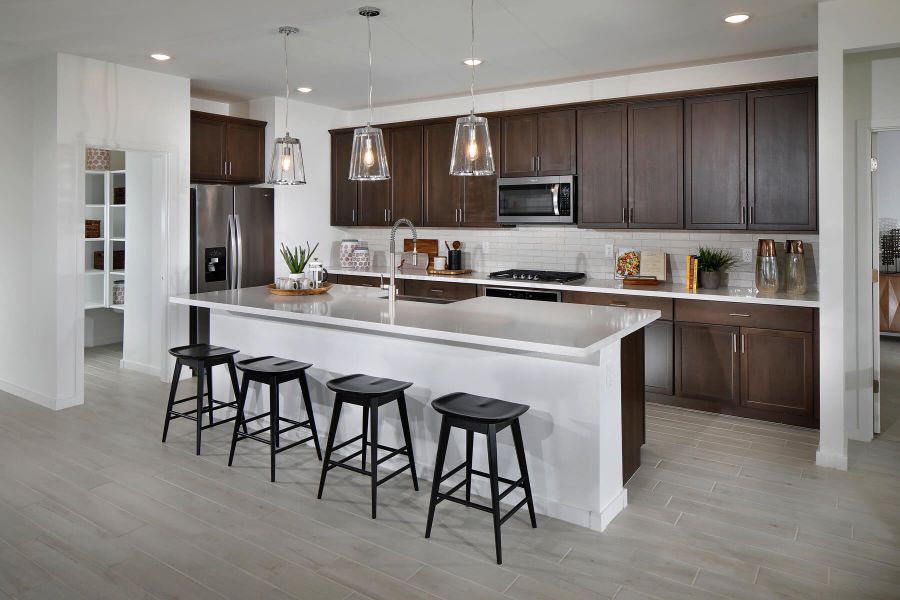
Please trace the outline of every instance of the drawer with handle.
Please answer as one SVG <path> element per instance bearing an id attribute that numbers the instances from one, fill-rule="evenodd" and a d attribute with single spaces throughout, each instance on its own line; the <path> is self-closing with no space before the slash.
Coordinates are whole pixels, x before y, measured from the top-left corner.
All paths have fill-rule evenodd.
<path id="1" fill-rule="evenodd" d="M 346 285 L 378 288 L 380 284 L 380 279 L 377 275 L 373 276 L 359 275 L 346 275 L 342 274 L 336 276 L 336 283 Z"/>
<path id="2" fill-rule="evenodd" d="M 673 300 L 669 298 L 624 294 L 613 294 L 576 291 L 565 291 L 563 295 L 563 302 L 629 308 L 658 310 L 662 312 L 661 320 L 673 320 Z"/>
<path id="3" fill-rule="evenodd" d="M 461 300 L 475 298 L 477 294 L 477 290 L 476 285 L 472 284 L 458 283 L 442 281 L 434 281 L 411 279 L 404 281 L 404 294 L 408 296 L 434 298 L 450 300 Z"/>
<path id="4" fill-rule="evenodd" d="M 782 306 L 712 301 L 675 299 L 675 320 L 679 322 L 689 322 L 780 330 L 812 332 L 814 328 L 814 309 L 804 307 Z"/>

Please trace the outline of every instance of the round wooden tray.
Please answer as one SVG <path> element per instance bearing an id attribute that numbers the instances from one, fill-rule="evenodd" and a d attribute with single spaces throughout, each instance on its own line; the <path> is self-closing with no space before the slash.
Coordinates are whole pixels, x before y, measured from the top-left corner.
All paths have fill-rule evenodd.
<path id="1" fill-rule="evenodd" d="M 327 293 L 333 285 L 331 282 L 326 282 L 325 286 L 321 288 L 294 290 L 287 290 L 277 289 L 274 283 L 266 286 L 272 294 L 282 296 L 300 296 L 317 295 Z"/>

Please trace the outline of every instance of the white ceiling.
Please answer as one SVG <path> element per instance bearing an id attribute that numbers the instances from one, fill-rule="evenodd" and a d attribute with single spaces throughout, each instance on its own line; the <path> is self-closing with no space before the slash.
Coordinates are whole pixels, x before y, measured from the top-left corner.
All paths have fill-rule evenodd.
<path id="1" fill-rule="evenodd" d="M 363 0 L 0 0 L 0 67 L 60 51 L 190 78 L 195 95 L 212 98 L 243 99 L 283 93 L 282 40 L 275 30 L 282 24 L 298 25 L 302 34 L 290 38 L 292 88 L 303 84 L 315 89 L 302 100 L 345 109 L 361 108 L 366 102 L 366 21 L 356 13 Z M 503 89 L 667 66 L 716 62 L 731 58 L 778 54 L 815 48 L 817 35 L 816 0 L 476 0 L 477 55 L 486 61 L 477 71 L 479 90 Z M 461 95 L 468 90 L 468 71 L 460 62 L 469 54 L 469 0 L 370 0 L 384 12 L 372 21 L 375 46 L 375 102 L 382 105 L 420 99 Z M 721 18 L 737 11 L 754 15 L 748 23 L 737 26 L 723 24 Z M 165 64 L 147 58 L 152 51 L 165 51 L 175 58 Z"/>

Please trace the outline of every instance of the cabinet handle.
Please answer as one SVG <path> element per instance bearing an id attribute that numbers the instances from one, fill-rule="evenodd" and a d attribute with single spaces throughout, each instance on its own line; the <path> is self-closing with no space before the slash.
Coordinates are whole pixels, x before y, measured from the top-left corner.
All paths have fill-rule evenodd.
<path id="1" fill-rule="evenodd" d="M 356 209 L 352 209 L 351 221 L 352 223 L 356 223 Z"/>
<path id="2" fill-rule="evenodd" d="M 732 339 L 733 353 L 737 353 L 737 335 L 738 334 L 734 333 L 732 335 Z"/>
<path id="3" fill-rule="evenodd" d="M 753 223 L 753 205 L 749 205 L 749 224 L 752 225 Z"/>
<path id="4" fill-rule="evenodd" d="M 629 223 L 634 223 L 634 210 L 633 206 L 631 207 L 629 207 Z"/>
<path id="5" fill-rule="evenodd" d="M 729 313 L 728 317 L 729 316 L 734 317 L 742 317 L 747 318 L 751 317 L 751 314 L 743 313 Z"/>
<path id="6" fill-rule="evenodd" d="M 745 217 L 746 205 L 742 203 L 740 209 L 740 219 L 739 223 L 744 225 L 745 221 Z"/>
<path id="7" fill-rule="evenodd" d="M 741 337 L 741 354 L 744 354 L 745 352 L 745 334 L 742 334 Z"/>
<path id="8" fill-rule="evenodd" d="M 628 209 L 627 207 L 623 207 L 622 214 L 622 223 L 625 224 L 627 223 L 627 213 Z"/>
<path id="9" fill-rule="evenodd" d="M 444 290 L 435 288 L 429 290 L 430 293 L 441 294 L 445 293 L 444 292 Z"/>
<path id="10" fill-rule="evenodd" d="M 388 215 L 388 222 L 391 222 L 392 220 L 392 209 L 388 208 L 390 209 L 387 209 Z"/>
<path id="11" fill-rule="evenodd" d="M 537 156 L 537 171 L 540 172 L 541 166 L 541 157 L 539 156 Z"/>
<path id="12" fill-rule="evenodd" d="M 538 157 L 534 156 L 532 158 L 532 171 L 536 173 L 537 171 L 537 158 Z"/>
<path id="13" fill-rule="evenodd" d="M 609 306 L 616 307 L 627 307 L 628 305 L 627 303 L 621 302 L 610 302 Z"/>

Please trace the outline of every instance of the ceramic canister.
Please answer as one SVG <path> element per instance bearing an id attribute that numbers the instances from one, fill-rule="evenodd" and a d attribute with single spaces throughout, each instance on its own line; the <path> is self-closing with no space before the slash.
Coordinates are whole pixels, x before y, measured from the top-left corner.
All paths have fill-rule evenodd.
<path id="1" fill-rule="evenodd" d="M 340 262 L 341 268 L 348 269 L 352 268 L 353 256 L 356 249 L 360 244 L 359 240 L 353 239 L 345 239 L 340 241 Z"/>
<path id="2" fill-rule="evenodd" d="M 358 247 L 354 250 L 352 262 L 352 269 L 358 271 L 370 271 L 370 253 L 367 245 L 363 244 Z"/>

